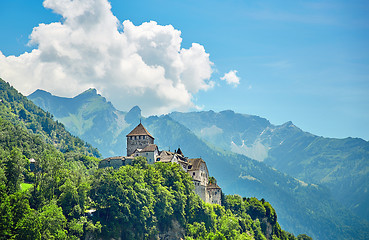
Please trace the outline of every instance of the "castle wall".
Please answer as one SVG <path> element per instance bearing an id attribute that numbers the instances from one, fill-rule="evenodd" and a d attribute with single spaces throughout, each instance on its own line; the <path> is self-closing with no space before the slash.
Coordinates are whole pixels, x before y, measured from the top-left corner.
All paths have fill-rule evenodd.
<path id="1" fill-rule="evenodd" d="M 128 136 L 127 139 L 127 156 L 128 156 L 132 155 L 135 150 L 138 149 L 142 149 L 149 145 L 150 144 L 154 144 L 154 139 L 148 136 Z"/>
<path id="2" fill-rule="evenodd" d="M 201 185 L 199 181 L 194 180 L 193 182 L 195 186 L 195 192 L 203 201 L 207 202 L 208 199 L 206 190 L 206 186 Z"/>
<path id="3" fill-rule="evenodd" d="M 217 204 L 221 205 L 221 189 L 217 188 L 210 188 L 212 189 L 207 189 L 207 195 L 208 199 L 207 199 L 208 201 L 206 202 L 213 204 Z"/>
<path id="4" fill-rule="evenodd" d="M 207 186 L 208 182 L 208 172 L 204 164 L 201 164 L 200 168 L 198 169 L 192 170 L 188 170 L 188 174 L 195 180 L 200 182 L 201 185 L 206 186 Z"/>
<path id="5" fill-rule="evenodd" d="M 158 155 L 158 151 L 156 150 L 153 152 L 141 152 L 134 154 L 137 156 L 141 156 L 146 158 L 148 163 L 150 164 L 154 164 Z"/>
<path id="6" fill-rule="evenodd" d="M 102 168 L 113 167 L 115 169 L 121 168 L 120 167 L 125 165 L 125 161 L 121 159 L 104 159 L 99 162 L 98 168 Z"/>

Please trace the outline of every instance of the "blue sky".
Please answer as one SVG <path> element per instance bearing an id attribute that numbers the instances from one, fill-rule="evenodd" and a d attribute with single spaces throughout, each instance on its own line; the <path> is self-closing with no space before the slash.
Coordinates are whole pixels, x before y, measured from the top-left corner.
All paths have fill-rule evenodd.
<path id="1" fill-rule="evenodd" d="M 174 29 L 181 31 L 181 49 L 190 49 L 193 42 L 201 45 L 209 55 L 212 71 L 209 80 L 207 71 L 197 80 L 195 89 L 190 83 L 185 86 L 188 97 L 167 108 L 162 108 L 173 96 L 163 99 L 156 93 L 157 99 L 155 107 L 147 104 L 135 95 L 130 96 L 144 109 L 152 108 L 161 111 L 204 109 L 217 111 L 231 109 L 237 112 L 258 115 L 266 118 L 274 124 L 281 124 L 290 120 L 299 127 L 314 134 L 329 137 L 359 137 L 369 140 L 369 19 L 369 3 L 365 1 L 224 1 L 217 0 L 189 1 L 164 0 L 158 1 L 124 1 L 110 0 L 112 13 L 120 22 L 119 31 L 124 32 L 123 21 L 128 20 L 135 26 L 154 20 L 159 26 L 172 25 L 173 29 L 167 30 L 172 33 Z M 48 24 L 56 22 L 64 23 L 65 18 L 42 6 L 43 1 L 13 0 L 3 0 L 0 4 L 0 50 L 8 61 L 11 54 L 17 56 L 41 47 L 42 40 L 34 36 L 36 44 L 28 45 L 33 28 L 42 23 Z M 30 86 L 21 92 L 26 94 L 43 86 L 41 81 L 38 85 L 11 79 L 15 75 L 6 70 L 15 65 L 7 62 L 0 70 L 1 77 L 15 86 Z M 100 85 L 84 80 L 81 85 L 95 87 L 121 110 L 129 110 L 129 105 L 118 105 L 124 100 L 114 99 L 117 94 L 106 89 L 98 89 Z M 236 70 L 239 78 L 239 84 L 230 84 L 220 79 L 231 70 Z M 64 93 L 52 82 L 45 85 L 45 89 L 60 95 Z M 65 11 L 60 6 L 50 5 L 56 11 Z M 153 89 L 143 90 L 145 95 L 152 93 Z M 106 80 L 106 85 L 113 85 L 117 82 Z M 202 52 L 202 60 L 206 59 L 206 54 Z M 164 60 L 157 59 L 156 66 Z M 195 73 L 202 70 L 191 68 Z M 134 101 L 125 101 L 133 106 Z M 156 61 L 151 55 L 150 61 Z M 168 91 L 180 91 L 176 88 Z"/>

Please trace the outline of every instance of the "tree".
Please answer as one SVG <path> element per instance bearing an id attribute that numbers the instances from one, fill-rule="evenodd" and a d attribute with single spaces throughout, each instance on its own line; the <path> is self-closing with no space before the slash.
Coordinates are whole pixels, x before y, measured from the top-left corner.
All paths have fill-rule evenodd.
<path id="1" fill-rule="evenodd" d="M 297 236 L 297 239 L 300 240 L 314 240 L 312 238 L 305 234 L 301 234 Z"/>
<path id="2" fill-rule="evenodd" d="M 17 224 L 16 229 L 16 239 L 33 240 L 40 240 L 41 238 L 41 223 L 39 213 L 35 210 L 33 209 L 25 215 Z"/>
<path id="3" fill-rule="evenodd" d="M 79 197 L 78 193 L 77 188 L 73 182 L 69 179 L 67 179 L 63 185 L 58 188 L 61 192 L 61 194 L 58 201 L 59 205 L 62 207 L 64 215 L 70 218 L 77 217 L 81 216 L 80 215 L 82 210 L 80 206 L 79 205 Z"/>
<path id="4" fill-rule="evenodd" d="M 40 217 L 41 231 L 40 231 L 42 235 L 41 238 L 44 239 L 66 239 L 67 237 L 67 231 L 65 230 L 66 224 L 66 219 L 64 216 L 60 207 L 58 207 L 55 201 L 51 201 L 50 203 L 42 208 L 42 211 L 39 216 Z"/>
<path id="5" fill-rule="evenodd" d="M 20 189 L 20 184 L 23 180 L 23 176 L 22 172 L 25 170 L 24 167 L 26 164 L 26 160 L 18 148 L 14 148 L 11 152 L 10 156 L 5 160 L 5 175 L 7 179 L 7 188 L 8 194 L 10 194 L 14 193 Z"/>

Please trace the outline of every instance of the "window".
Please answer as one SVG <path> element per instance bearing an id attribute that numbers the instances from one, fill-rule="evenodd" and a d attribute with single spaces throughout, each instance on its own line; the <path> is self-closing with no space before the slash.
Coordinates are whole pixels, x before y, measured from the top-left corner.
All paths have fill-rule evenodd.
<path id="1" fill-rule="evenodd" d="M 193 176 L 195 176 L 195 172 L 193 172 Z"/>

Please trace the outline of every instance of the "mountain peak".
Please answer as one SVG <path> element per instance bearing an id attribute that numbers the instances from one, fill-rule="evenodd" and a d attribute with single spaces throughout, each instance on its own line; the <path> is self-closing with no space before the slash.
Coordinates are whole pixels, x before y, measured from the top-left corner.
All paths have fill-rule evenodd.
<path id="1" fill-rule="evenodd" d="M 73 98 L 73 99 L 81 101 L 88 100 L 93 100 L 91 99 L 99 100 L 103 100 L 103 102 L 106 102 L 106 99 L 99 94 L 98 94 L 96 89 L 94 88 L 89 88 L 89 89 L 85 91 L 74 97 Z"/>
<path id="2" fill-rule="evenodd" d="M 289 121 L 285 123 L 284 122 L 283 126 L 287 126 L 291 127 L 296 126 L 291 122 L 293 121 Z"/>
<path id="3" fill-rule="evenodd" d="M 140 107 L 136 105 L 137 106 L 132 107 L 132 109 L 128 112 L 140 112 L 141 114 L 141 110 Z"/>
<path id="4" fill-rule="evenodd" d="M 132 124 L 132 123 L 136 123 L 140 120 L 141 116 L 141 109 L 137 106 L 135 106 L 126 114 L 125 119 L 126 122 Z"/>
<path id="5" fill-rule="evenodd" d="M 236 113 L 232 110 L 224 110 L 218 113 L 228 115 L 233 115 Z"/>
<path id="6" fill-rule="evenodd" d="M 41 89 L 37 89 L 37 90 L 30 94 L 28 97 L 35 97 L 33 98 L 40 96 L 52 96 L 52 94 L 51 93 Z"/>
<path id="7" fill-rule="evenodd" d="M 98 95 L 97 92 L 98 91 L 94 88 L 89 88 L 89 89 L 83 92 L 76 96 L 76 97 L 85 96 L 93 96 Z"/>
<path id="8" fill-rule="evenodd" d="M 86 93 L 97 94 L 97 90 L 94 88 L 90 88 L 83 93 Z"/>

